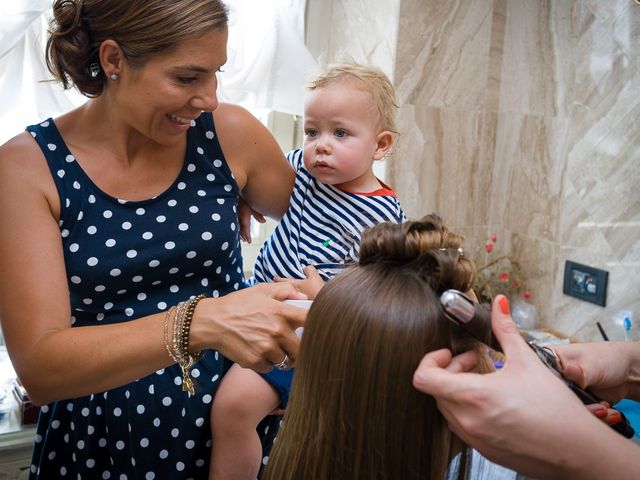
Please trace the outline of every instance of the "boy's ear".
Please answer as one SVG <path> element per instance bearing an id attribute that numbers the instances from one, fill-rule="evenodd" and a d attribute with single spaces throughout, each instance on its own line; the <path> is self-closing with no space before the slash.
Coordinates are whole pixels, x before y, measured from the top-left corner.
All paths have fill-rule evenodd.
<path id="1" fill-rule="evenodd" d="M 394 138 L 393 134 L 389 131 L 383 131 L 377 135 L 377 147 L 373 157 L 375 161 L 383 158 L 391 149 L 394 142 Z"/>
<path id="2" fill-rule="evenodd" d="M 99 57 L 101 66 L 107 77 L 113 73 L 120 74 L 124 65 L 124 54 L 119 45 L 114 39 L 107 39 L 100 44 L 99 51 Z"/>

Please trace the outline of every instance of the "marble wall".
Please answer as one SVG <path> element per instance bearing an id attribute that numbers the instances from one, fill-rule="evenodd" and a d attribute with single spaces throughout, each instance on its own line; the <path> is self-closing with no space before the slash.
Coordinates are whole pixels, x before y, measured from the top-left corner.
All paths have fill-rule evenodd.
<path id="1" fill-rule="evenodd" d="M 451 227 L 467 235 L 467 244 L 481 247 L 492 232 L 498 234 L 497 250 L 509 252 L 524 262 L 524 270 L 541 323 L 580 340 L 600 340 L 595 321 L 601 321 L 612 338 L 623 335 L 621 327 L 614 326 L 621 311 L 631 311 L 635 338 L 640 339 L 640 108 L 640 6 L 633 0 L 393 0 L 332 0 L 324 6 L 324 21 L 314 27 L 308 22 L 309 32 L 321 32 L 314 54 L 329 59 L 339 51 L 349 52 L 356 61 L 375 63 L 393 77 L 401 104 L 399 122 L 402 134 L 394 156 L 388 163 L 387 180 L 394 186 L 410 218 L 434 211 L 439 212 Z M 609 271 L 607 306 L 603 308 L 562 294 L 564 263 L 567 259 Z M 310 13 L 318 2 L 309 1 Z"/>

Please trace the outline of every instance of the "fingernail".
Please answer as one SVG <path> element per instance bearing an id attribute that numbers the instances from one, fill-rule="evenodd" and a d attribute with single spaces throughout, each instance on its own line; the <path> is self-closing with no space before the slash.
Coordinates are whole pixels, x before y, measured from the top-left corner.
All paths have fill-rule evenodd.
<path id="1" fill-rule="evenodd" d="M 601 401 L 600 403 L 607 409 L 611 408 L 611 405 L 606 401 Z"/>
<path id="2" fill-rule="evenodd" d="M 594 415 L 599 418 L 604 418 L 607 414 L 607 410 L 603 408 L 594 412 Z"/>
<path id="3" fill-rule="evenodd" d="M 501 296 L 499 299 L 499 303 L 500 307 L 501 310 L 504 315 L 509 315 L 509 304 L 508 300 L 505 296 Z"/>
<path id="4" fill-rule="evenodd" d="M 609 425 L 613 425 L 619 422 L 622 418 L 619 412 L 613 412 L 615 413 L 611 414 L 607 421 L 607 422 Z"/>

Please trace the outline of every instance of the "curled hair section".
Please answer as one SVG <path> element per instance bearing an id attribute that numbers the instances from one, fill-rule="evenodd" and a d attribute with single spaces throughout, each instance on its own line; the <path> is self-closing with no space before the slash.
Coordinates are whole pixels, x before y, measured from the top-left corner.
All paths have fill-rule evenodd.
<path id="1" fill-rule="evenodd" d="M 437 214 L 432 213 L 416 221 L 409 221 L 402 224 L 382 223 L 375 226 L 364 233 L 361 240 L 359 265 L 381 264 L 390 269 L 398 268 L 413 272 L 425 280 L 437 294 L 449 288 L 465 291 L 471 290 L 476 274 L 475 263 L 465 256 L 462 249 L 464 237 L 448 229 Z"/>

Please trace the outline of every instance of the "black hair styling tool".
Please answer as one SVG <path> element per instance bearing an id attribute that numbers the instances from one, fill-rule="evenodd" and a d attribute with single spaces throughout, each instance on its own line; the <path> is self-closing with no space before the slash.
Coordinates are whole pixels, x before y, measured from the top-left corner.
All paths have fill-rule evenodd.
<path id="1" fill-rule="evenodd" d="M 479 304 L 458 290 L 450 289 L 443 292 L 440 297 L 440 302 L 444 312 L 447 317 L 474 338 L 498 351 L 502 351 L 501 347 L 493 336 L 491 328 L 491 310 L 489 304 Z M 563 376 L 563 371 L 559 366 L 557 357 L 554 351 L 547 347 L 541 347 L 532 342 L 526 342 L 544 364 L 576 394 L 585 405 L 600 403 L 600 399 L 587 390 L 581 388 L 574 382 L 567 379 Z M 628 420 L 620 411 L 621 421 L 609 426 L 627 438 L 632 438 L 635 433 Z"/>

